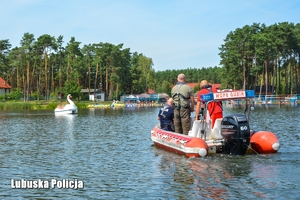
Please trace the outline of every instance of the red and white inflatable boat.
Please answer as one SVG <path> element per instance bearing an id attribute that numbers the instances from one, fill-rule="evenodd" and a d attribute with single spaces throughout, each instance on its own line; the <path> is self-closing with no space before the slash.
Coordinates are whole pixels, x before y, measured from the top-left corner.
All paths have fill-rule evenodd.
<path id="1" fill-rule="evenodd" d="M 236 155 L 242 155 L 254 153 L 264 154 L 271 153 L 275 153 L 279 150 L 280 146 L 279 142 L 276 136 L 273 132 L 265 131 L 261 131 L 255 132 L 250 129 L 247 116 L 243 114 L 234 114 L 216 120 L 213 129 L 211 126 L 211 121 L 209 117 L 205 119 L 195 120 L 191 129 L 188 135 L 185 135 L 163 130 L 161 129 L 159 124 L 154 127 L 151 132 L 151 138 L 155 145 L 161 148 L 189 157 L 204 157 L 211 154 L 222 153 Z M 201 99 L 205 101 L 207 108 L 207 104 L 213 101 L 217 101 L 239 99 L 244 99 L 247 101 L 254 96 L 254 90 L 239 90 L 237 91 L 210 93 L 205 95 L 201 95 Z M 208 110 L 206 116 L 209 116 Z M 245 106 L 249 106 L 247 102 Z"/>

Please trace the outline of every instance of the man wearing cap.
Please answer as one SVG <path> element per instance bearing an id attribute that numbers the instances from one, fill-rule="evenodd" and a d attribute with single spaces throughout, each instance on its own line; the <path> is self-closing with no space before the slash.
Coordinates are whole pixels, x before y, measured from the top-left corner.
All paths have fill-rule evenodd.
<path id="1" fill-rule="evenodd" d="M 175 132 L 180 133 L 187 135 L 190 129 L 191 125 L 191 120 L 190 115 L 194 110 L 194 93 L 192 88 L 185 83 L 186 79 L 184 74 L 179 74 L 177 80 L 177 84 L 173 87 L 171 91 L 171 95 L 173 99 L 174 110 L 174 114 Z"/>

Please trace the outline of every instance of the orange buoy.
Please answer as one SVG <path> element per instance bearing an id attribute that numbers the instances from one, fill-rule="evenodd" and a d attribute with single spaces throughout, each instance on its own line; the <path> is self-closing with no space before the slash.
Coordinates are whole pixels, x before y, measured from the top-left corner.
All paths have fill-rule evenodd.
<path id="1" fill-rule="evenodd" d="M 199 149 L 198 153 L 200 157 L 204 157 L 207 156 L 208 152 L 208 146 L 206 142 L 202 139 L 198 138 L 193 138 L 183 146 L 187 147 L 185 148 L 197 148 Z M 186 156 L 189 157 L 195 156 L 195 154 L 192 154 L 186 153 Z"/>
<path id="2" fill-rule="evenodd" d="M 251 148 L 255 150 L 256 152 L 265 154 L 270 153 L 275 153 L 279 150 L 280 146 L 278 139 L 274 133 L 266 131 L 258 131 L 260 132 L 256 132 L 251 136 L 250 140 Z"/>

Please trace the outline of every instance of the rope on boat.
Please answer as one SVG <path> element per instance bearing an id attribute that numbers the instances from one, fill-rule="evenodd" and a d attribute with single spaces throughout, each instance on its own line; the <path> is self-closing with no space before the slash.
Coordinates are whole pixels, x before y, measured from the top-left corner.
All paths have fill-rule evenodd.
<path id="1" fill-rule="evenodd" d="M 251 149 L 254 153 L 259 154 L 259 153 L 254 150 L 251 146 L 251 145 L 246 146 Z"/>

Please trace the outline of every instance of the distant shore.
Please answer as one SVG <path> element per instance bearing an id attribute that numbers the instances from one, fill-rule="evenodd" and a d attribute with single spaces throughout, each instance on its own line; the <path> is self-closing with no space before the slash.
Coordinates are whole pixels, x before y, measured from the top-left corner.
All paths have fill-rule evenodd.
<path id="1" fill-rule="evenodd" d="M 64 101 L 63 102 L 55 101 L 30 101 L 26 102 L 20 101 L 6 101 L 4 102 L 0 102 L 0 111 L 3 110 L 53 110 L 59 105 L 65 105 L 68 103 Z M 74 102 L 76 106 L 80 109 L 81 108 L 100 108 L 121 107 L 160 107 L 164 105 L 163 103 L 142 103 L 144 104 L 138 103 L 140 104 L 132 103 L 114 103 L 114 105 L 112 101 L 103 101 L 99 102 L 87 101 L 84 101 L 80 102 Z"/>
<path id="2" fill-rule="evenodd" d="M 7 101 L 3 102 L 0 102 L 0 111 L 3 110 L 54 110 L 59 105 L 65 105 L 68 103 L 65 101 L 61 102 L 57 101 L 30 101 L 26 102 L 20 101 Z M 128 107 L 161 107 L 165 104 L 163 103 L 152 102 L 150 103 L 129 103 L 131 102 L 123 103 L 114 103 L 111 101 L 103 101 L 99 102 L 87 101 L 83 101 L 81 102 L 74 102 L 79 109 L 82 108 L 109 108 L 113 107 L 117 108 Z M 254 106 L 257 105 L 285 105 L 296 104 L 299 102 L 295 101 L 292 102 L 288 101 L 280 101 L 274 100 L 276 101 L 270 101 L 266 102 L 260 101 L 251 102 Z M 223 106 L 234 106 L 243 105 L 246 103 L 243 101 L 225 101 L 227 102 L 223 102 Z"/>

